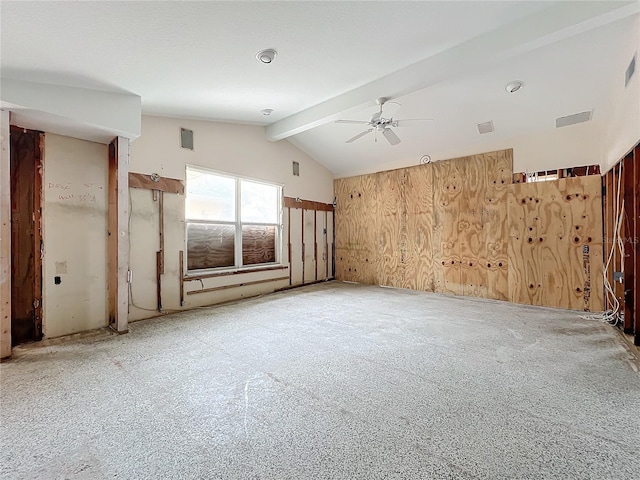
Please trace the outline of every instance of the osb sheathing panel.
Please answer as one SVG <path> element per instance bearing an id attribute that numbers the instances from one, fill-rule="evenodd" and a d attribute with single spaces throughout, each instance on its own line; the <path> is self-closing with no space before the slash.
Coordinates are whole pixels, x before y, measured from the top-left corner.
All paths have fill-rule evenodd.
<path id="1" fill-rule="evenodd" d="M 509 188 L 509 280 L 510 286 L 509 299 L 514 302 L 582 310 L 599 311 L 603 310 L 601 182 L 599 175 L 561 179 L 557 181 L 515 184 Z"/>
<path id="2" fill-rule="evenodd" d="M 602 244 L 599 177 L 580 177 L 551 182 L 512 185 L 512 150 L 504 150 L 358 177 L 336 180 L 336 275 L 338 279 L 374 284 L 582 310 L 586 308 L 593 311 L 602 309 L 602 280 L 599 274 L 602 257 Z M 589 244 L 589 253 L 583 254 L 583 246 Z"/>

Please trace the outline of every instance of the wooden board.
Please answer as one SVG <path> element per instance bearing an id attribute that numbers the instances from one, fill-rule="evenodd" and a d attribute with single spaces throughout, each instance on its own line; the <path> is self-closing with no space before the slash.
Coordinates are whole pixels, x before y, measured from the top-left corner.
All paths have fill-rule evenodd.
<path id="1" fill-rule="evenodd" d="M 128 283 L 129 249 L 129 211 L 128 202 L 129 198 L 128 177 L 129 153 L 129 140 L 123 137 L 117 137 L 109 144 L 108 171 L 108 273 L 108 295 L 109 323 L 112 328 L 119 333 L 128 333 L 128 314 L 129 298 Z"/>
<path id="2" fill-rule="evenodd" d="M 514 301 L 522 303 L 595 311 L 602 308 L 602 279 L 598 269 L 602 259 L 602 226 L 599 176 L 582 176 L 546 182 L 512 184 L 513 150 L 504 150 L 369 175 L 336 180 L 336 274 L 338 279 L 444 293 Z"/>
<path id="3" fill-rule="evenodd" d="M 460 197 L 462 189 L 462 181 L 460 169 L 460 162 L 453 160 L 434 163 L 433 186 L 433 258 L 434 291 L 442 293 L 461 295 L 463 292 L 460 273 L 460 252 L 458 240 L 458 220 Z"/>
<path id="4" fill-rule="evenodd" d="M 501 300 L 507 300 L 509 296 L 508 265 L 508 242 L 509 238 L 508 225 L 508 192 L 511 183 L 513 164 L 513 153 L 510 149 L 487 154 L 486 160 L 489 164 L 487 170 L 485 195 L 483 201 L 483 222 L 485 246 L 484 257 L 480 259 L 482 268 L 486 268 L 486 293 L 484 297 Z"/>
<path id="5" fill-rule="evenodd" d="M 333 205 L 320 202 L 301 199 L 290 197 L 284 197 L 284 208 L 301 208 L 306 210 L 327 211 L 333 211 Z"/>
<path id="6" fill-rule="evenodd" d="M 330 212 L 326 212 L 327 223 L 327 233 L 326 237 L 327 243 L 327 278 L 331 278 L 335 276 L 334 255 L 335 246 L 334 244 L 335 240 L 334 235 L 334 211 Z"/>
<path id="7" fill-rule="evenodd" d="M 315 211 L 315 217 L 316 241 L 315 245 L 316 267 L 316 281 L 326 279 L 327 262 L 326 239 L 326 211 Z"/>
<path id="8" fill-rule="evenodd" d="M 634 169 L 634 152 L 632 151 L 623 159 L 623 182 L 624 214 L 621 235 L 623 239 L 623 245 L 624 251 L 623 260 L 624 282 L 624 321 L 623 328 L 626 333 L 633 333 L 635 320 L 634 301 L 634 266 L 636 261 L 635 254 L 635 246 L 633 242 L 635 222 L 634 214 L 635 206 L 635 195 L 637 194 L 635 186 Z"/>
<path id="9" fill-rule="evenodd" d="M 10 357 L 11 353 L 11 270 L 11 247 L 10 243 L 11 233 L 11 224 L 10 165 L 10 143 L 9 110 L 0 110 L 1 119 L 0 124 L 0 202 L 0 358 Z"/>
<path id="10" fill-rule="evenodd" d="M 152 190 L 156 190 L 168 193 L 184 194 L 184 182 L 181 180 L 164 177 L 158 177 L 156 182 L 151 177 L 151 175 L 129 172 L 128 176 L 129 186 L 132 188 L 139 188 Z"/>
<path id="11" fill-rule="evenodd" d="M 455 161 L 460 174 L 461 188 L 460 194 L 457 198 L 457 209 L 458 213 L 457 224 L 457 245 L 460 257 L 460 285 L 463 296 L 486 297 L 486 268 L 484 260 L 486 256 L 486 246 L 483 221 L 485 214 L 484 200 L 487 189 L 486 180 L 489 163 L 486 155 L 478 155 Z"/>
<path id="12" fill-rule="evenodd" d="M 41 206 L 42 194 L 41 133 L 11 126 L 11 252 L 11 339 L 13 345 L 42 338 L 42 316 L 41 312 L 42 296 L 41 235 Z"/>
<path id="13" fill-rule="evenodd" d="M 401 288 L 404 283 L 404 265 L 402 261 L 401 245 L 402 229 L 402 193 L 399 178 L 399 170 L 378 173 L 379 201 L 379 209 L 378 214 L 379 228 L 376 236 L 378 241 L 376 248 L 376 267 L 378 284 L 382 285 Z"/>
<path id="14" fill-rule="evenodd" d="M 601 274 L 602 256 L 602 222 L 600 176 L 590 176 L 561 179 L 556 181 L 516 184 L 512 185 L 509 192 L 509 268 L 510 298 L 512 302 L 582 310 L 599 311 L 603 310 L 602 278 Z"/>
<path id="15" fill-rule="evenodd" d="M 629 286 L 634 289 L 634 310 L 635 314 L 634 325 L 634 344 L 640 347 L 640 143 L 634 148 L 634 225 L 633 234 L 631 241 L 635 250 L 634 279 L 633 286 Z"/>
<path id="16" fill-rule="evenodd" d="M 404 177 L 401 182 L 403 189 L 403 213 L 406 217 L 406 233 L 403 243 L 406 247 L 404 254 L 404 261 L 400 259 L 404 266 L 404 275 L 402 286 L 410 289 L 426 291 L 433 291 L 433 247 L 432 242 L 433 220 L 433 165 L 422 165 L 415 167 L 409 168 L 404 171 Z"/>

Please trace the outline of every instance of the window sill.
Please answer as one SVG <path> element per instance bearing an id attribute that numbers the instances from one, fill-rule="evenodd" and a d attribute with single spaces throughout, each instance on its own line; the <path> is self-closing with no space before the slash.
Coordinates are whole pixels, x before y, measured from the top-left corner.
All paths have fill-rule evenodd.
<path id="1" fill-rule="evenodd" d="M 182 281 L 196 281 L 211 278 L 250 273 L 281 270 L 287 270 L 289 267 L 285 265 L 277 264 L 279 265 L 274 265 L 250 268 L 234 270 L 222 271 L 199 274 L 185 274 Z"/>

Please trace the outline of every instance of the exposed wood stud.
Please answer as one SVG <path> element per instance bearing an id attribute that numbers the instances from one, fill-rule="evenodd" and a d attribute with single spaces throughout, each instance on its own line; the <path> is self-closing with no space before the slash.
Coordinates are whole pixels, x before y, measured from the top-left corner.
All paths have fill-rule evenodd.
<path id="1" fill-rule="evenodd" d="M 313 251 L 314 257 L 314 266 L 315 264 L 314 273 L 314 281 L 318 281 L 317 264 L 318 256 L 317 258 L 318 249 L 317 228 L 317 213 L 318 212 L 314 211 L 314 253 Z"/>
<path id="2" fill-rule="evenodd" d="M 633 309 L 635 317 L 634 320 L 634 344 L 640 347 L 640 143 L 634 147 L 634 162 L 633 160 L 634 178 L 633 187 L 634 191 L 633 196 L 634 200 L 633 219 L 633 233 L 631 241 L 631 246 L 635 249 L 634 272 L 633 286 L 634 294 L 634 305 Z"/>
<path id="3" fill-rule="evenodd" d="M 10 146 L 10 119 L 8 110 L 0 110 L 0 230 L 0 358 L 5 358 L 11 356 L 11 236 L 11 221 Z"/>
<path id="4" fill-rule="evenodd" d="M 162 275 L 161 271 L 162 255 L 162 251 L 156 251 L 156 271 L 157 303 L 157 309 L 159 312 L 163 312 L 162 299 Z"/>
<path id="5" fill-rule="evenodd" d="M 623 182 L 624 215 L 621 235 L 623 242 L 623 252 L 622 264 L 624 268 L 624 323 L 623 328 L 626 333 L 633 333 L 635 316 L 634 305 L 634 266 L 636 261 L 635 254 L 635 246 L 633 242 L 634 232 L 634 206 L 635 200 L 634 195 L 635 191 L 634 184 L 634 152 L 632 151 L 624 158 L 622 168 Z"/>
<path id="6" fill-rule="evenodd" d="M 159 240 L 160 262 L 160 273 L 164 275 L 164 211 L 164 200 L 162 191 L 158 191 L 158 198 L 159 220 Z"/>
<path id="7" fill-rule="evenodd" d="M 119 333 L 126 333 L 128 329 L 128 283 L 129 261 L 128 196 L 129 140 L 123 137 L 117 137 L 109 144 L 108 193 L 108 293 L 109 324 L 112 329 Z"/>
<path id="8" fill-rule="evenodd" d="M 302 282 L 304 285 L 305 281 L 305 238 L 304 233 L 305 227 L 304 218 L 305 214 L 305 210 L 303 207 L 301 210 L 301 227 L 302 225 L 301 232 L 301 243 L 302 249 L 301 247 L 302 265 Z M 285 199 L 286 201 L 286 196 Z"/>
<path id="9" fill-rule="evenodd" d="M 179 285 L 180 303 L 180 307 L 184 306 L 184 251 L 180 250 L 179 253 Z"/>
<path id="10" fill-rule="evenodd" d="M 325 262 L 325 279 L 329 279 L 329 260 L 328 237 L 328 213 L 326 210 L 324 213 L 324 243 L 325 243 L 324 247 L 325 255 L 324 254 Z"/>
<path id="11" fill-rule="evenodd" d="M 291 208 L 287 206 L 288 219 L 287 224 L 288 248 L 288 254 L 289 274 L 289 285 L 292 285 L 292 255 L 291 232 Z"/>

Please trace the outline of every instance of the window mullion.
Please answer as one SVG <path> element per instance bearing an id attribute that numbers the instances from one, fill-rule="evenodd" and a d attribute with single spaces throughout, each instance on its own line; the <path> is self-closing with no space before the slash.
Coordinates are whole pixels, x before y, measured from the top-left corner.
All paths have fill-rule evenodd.
<path id="1" fill-rule="evenodd" d="M 242 216 L 241 207 L 241 182 L 240 178 L 236 178 L 236 207 L 235 230 L 235 263 L 237 268 L 242 267 L 242 235 L 241 220 Z"/>

